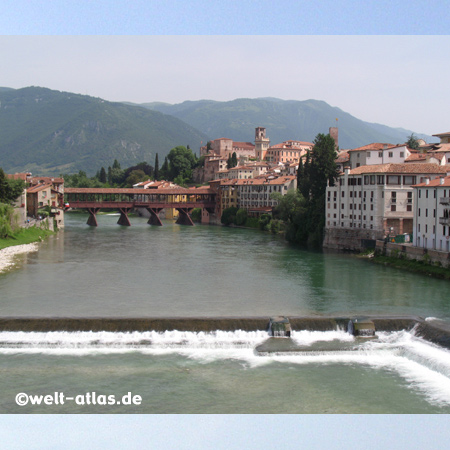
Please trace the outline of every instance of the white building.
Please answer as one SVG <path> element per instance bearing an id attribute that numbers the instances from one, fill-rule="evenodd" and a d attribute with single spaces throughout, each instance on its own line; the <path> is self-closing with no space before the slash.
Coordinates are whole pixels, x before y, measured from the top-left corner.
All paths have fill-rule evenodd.
<path id="1" fill-rule="evenodd" d="M 345 173 L 340 177 L 334 187 L 327 187 L 326 198 L 326 232 L 332 240 L 333 230 L 351 230 L 354 238 L 360 236 L 366 239 L 382 239 L 388 234 L 413 233 L 413 185 L 424 182 L 426 178 L 431 179 L 442 176 L 446 173 L 446 168 L 433 164 L 403 164 L 364 165 L 353 169 L 346 169 Z"/>
<path id="2" fill-rule="evenodd" d="M 414 197 L 415 199 L 414 218 L 413 243 L 415 246 L 429 249 L 450 252 L 450 176 L 430 180 L 428 179 L 423 183 L 414 186 Z"/>
<path id="3" fill-rule="evenodd" d="M 392 164 L 400 164 L 405 162 L 405 159 L 411 155 L 411 151 L 405 144 L 399 145 L 395 145 L 384 143 L 374 143 L 354 149 L 346 150 L 350 157 L 349 162 L 351 169 L 362 166 L 367 165 Z"/>

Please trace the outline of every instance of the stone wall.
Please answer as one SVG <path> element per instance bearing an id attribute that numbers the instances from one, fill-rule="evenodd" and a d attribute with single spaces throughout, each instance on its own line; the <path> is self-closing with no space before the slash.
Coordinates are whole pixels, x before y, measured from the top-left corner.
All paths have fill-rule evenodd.
<path id="1" fill-rule="evenodd" d="M 419 261 L 423 260 L 427 260 L 431 263 L 435 263 L 439 262 L 442 266 L 450 268 L 450 253 L 422 248 L 413 246 L 410 244 L 398 244 L 389 242 L 385 243 L 382 239 L 376 242 L 376 249 L 381 252 L 385 253 L 386 256 L 393 256 L 412 260 L 415 259 Z"/>
<path id="2" fill-rule="evenodd" d="M 361 251 L 369 247 L 374 247 L 376 239 L 380 237 L 375 230 L 342 228 L 330 228 L 325 230 L 324 242 L 323 243 L 323 248 L 350 251 Z"/>

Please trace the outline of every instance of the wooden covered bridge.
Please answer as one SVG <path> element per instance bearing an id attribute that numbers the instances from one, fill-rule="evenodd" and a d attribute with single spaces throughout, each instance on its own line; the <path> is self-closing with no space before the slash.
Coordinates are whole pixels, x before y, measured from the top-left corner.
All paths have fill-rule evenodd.
<path id="1" fill-rule="evenodd" d="M 96 213 L 101 210 L 116 210 L 120 212 L 118 224 L 127 226 L 131 225 L 128 215 L 132 209 L 145 208 L 150 214 L 148 224 L 162 226 L 159 214 L 164 208 L 174 208 L 180 213 L 176 223 L 184 225 L 194 225 L 190 216 L 193 209 L 198 208 L 213 213 L 216 205 L 215 198 L 217 194 L 208 187 L 204 188 L 135 189 L 109 188 L 66 188 L 64 193 L 66 208 L 79 209 L 85 209 L 89 212 L 88 225 L 97 226 Z"/>

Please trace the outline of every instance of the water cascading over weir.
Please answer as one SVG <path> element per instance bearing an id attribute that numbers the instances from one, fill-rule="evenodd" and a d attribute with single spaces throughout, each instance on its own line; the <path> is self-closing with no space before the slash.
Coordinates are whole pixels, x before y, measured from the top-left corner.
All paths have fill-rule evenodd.
<path id="1" fill-rule="evenodd" d="M 235 317 L 197 318 L 85 318 L 0 318 L 0 331 L 44 332 L 61 331 L 71 332 L 86 331 L 133 332 L 155 331 L 159 332 L 172 331 L 210 332 L 221 331 L 257 331 L 268 330 L 268 340 L 279 344 L 272 344 L 275 351 L 280 344 L 289 348 L 294 339 L 280 339 L 276 337 L 280 330 L 287 338 L 287 331 L 291 335 L 297 331 L 325 331 L 348 330 L 350 320 L 355 324 L 355 319 L 351 317 L 291 317 L 287 319 L 282 316 L 277 318 L 257 317 L 239 318 Z M 381 317 L 366 317 L 364 320 L 372 322 L 377 332 L 386 331 L 410 331 L 414 329 L 415 335 L 446 348 L 450 349 L 450 324 L 439 321 L 427 321 L 422 318 L 413 316 Z M 271 334 L 276 331 L 275 336 Z"/>

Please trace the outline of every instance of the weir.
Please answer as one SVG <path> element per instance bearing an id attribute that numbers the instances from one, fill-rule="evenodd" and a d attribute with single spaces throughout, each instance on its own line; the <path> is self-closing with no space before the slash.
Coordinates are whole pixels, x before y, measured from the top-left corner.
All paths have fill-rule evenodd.
<path id="1" fill-rule="evenodd" d="M 235 317 L 199 318 L 182 318 L 178 317 L 152 318 L 20 318 L 0 318 L 0 331 L 48 332 L 53 331 L 108 331 L 112 332 L 153 331 L 161 332 L 174 330 L 195 332 L 234 331 L 238 330 L 249 331 L 269 330 L 269 319 L 265 317 L 255 317 L 239 318 Z M 416 335 L 441 346 L 450 349 L 450 324 L 439 321 L 426 321 L 422 318 L 414 316 L 380 317 L 371 316 L 370 320 L 374 323 L 376 331 L 410 331 L 414 329 Z M 353 317 L 289 317 L 289 323 L 292 331 L 322 331 L 347 330 L 348 323 Z M 290 339 L 273 339 L 279 342 L 284 341 L 289 343 Z M 286 343 L 277 345 L 290 345 Z"/>

